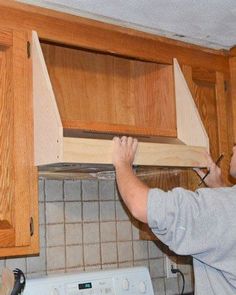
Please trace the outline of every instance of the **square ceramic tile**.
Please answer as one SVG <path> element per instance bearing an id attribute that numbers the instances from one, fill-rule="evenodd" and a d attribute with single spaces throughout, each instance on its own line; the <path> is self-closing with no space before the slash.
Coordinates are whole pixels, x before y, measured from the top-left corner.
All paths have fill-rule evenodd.
<path id="1" fill-rule="evenodd" d="M 149 261 L 150 269 L 150 274 L 152 278 L 164 277 L 165 276 L 164 265 L 164 258 L 161 258 L 157 259 L 152 259 Z"/>
<path id="2" fill-rule="evenodd" d="M 100 180 L 99 183 L 99 199 L 102 200 L 114 200 L 115 198 L 115 187 L 114 180 Z"/>
<path id="3" fill-rule="evenodd" d="M 166 295 L 175 295 L 179 293 L 179 289 L 178 282 L 177 278 L 167 278 L 169 279 L 165 279 L 166 293 Z"/>
<path id="4" fill-rule="evenodd" d="M 98 221 L 99 217 L 99 203 L 95 201 L 93 202 L 84 202 L 82 203 L 83 209 L 83 221 L 88 222 Z"/>
<path id="5" fill-rule="evenodd" d="M 140 266 L 145 267 L 149 269 L 149 260 L 134 260 L 134 266 Z"/>
<path id="6" fill-rule="evenodd" d="M 134 258 L 134 260 L 137 260 L 148 259 L 148 250 L 147 241 L 133 241 Z"/>
<path id="7" fill-rule="evenodd" d="M 65 222 L 68 223 L 77 223 L 82 221 L 81 212 L 82 214 L 82 206 L 81 202 L 77 201 L 79 202 L 65 202 Z"/>
<path id="8" fill-rule="evenodd" d="M 132 261 L 123 262 L 119 262 L 119 268 L 127 268 L 135 266 L 134 265 L 133 261 L 131 260 Z"/>
<path id="9" fill-rule="evenodd" d="M 64 199 L 67 201 L 81 201 L 81 181 L 79 180 L 65 180 L 64 183 Z"/>
<path id="10" fill-rule="evenodd" d="M 111 243 L 103 243 L 101 244 L 102 260 L 102 264 L 111 263 L 116 263 L 117 261 L 117 244 L 113 242 L 109 242 Z"/>
<path id="11" fill-rule="evenodd" d="M 123 202 L 117 201 L 115 203 L 116 215 L 116 219 L 120 221 L 125 220 L 130 220 L 129 215 L 130 217 L 130 214 L 128 210 L 124 204 Z"/>
<path id="12" fill-rule="evenodd" d="M 38 182 L 38 191 L 39 197 L 38 195 L 39 201 L 40 202 L 44 202 L 45 200 L 45 181 L 43 179 L 39 179 Z"/>
<path id="13" fill-rule="evenodd" d="M 113 201 L 104 201 L 100 202 L 100 220 L 103 221 L 114 221 L 115 219 L 115 202 Z"/>
<path id="14" fill-rule="evenodd" d="M 100 248 L 100 244 L 86 244 L 88 245 L 84 245 L 84 256 L 85 266 L 94 265 L 101 265 Z"/>
<path id="15" fill-rule="evenodd" d="M 40 236 L 39 240 L 40 244 L 40 248 L 45 248 L 46 246 L 46 225 L 44 224 L 45 225 L 40 225 L 39 228 L 39 238 Z"/>
<path id="16" fill-rule="evenodd" d="M 52 271 L 61 269 L 64 270 L 65 268 L 65 247 L 60 246 L 58 247 L 53 247 L 47 248 L 46 257 L 47 265 L 47 269 L 48 271 Z"/>
<path id="17" fill-rule="evenodd" d="M 125 241 L 132 240 L 132 230 L 130 221 L 118 221 L 117 224 L 117 240 L 120 241 Z"/>
<path id="18" fill-rule="evenodd" d="M 163 278 L 159 278 L 157 279 L 152 279 L 152 283 L 154 292 L 155 295 L 166 295 L 165 290 L 165 282 Z"/>
<path id="19" fill-rule="evenodd" d="M 85 244 L 98 243 L 99 243 L 100 239 L 99 230 L 99 223 L 84 223 L 83 226 L 83 240 Z"/>
<path id="20" fill-rule="evenodd" d="M 82 180 L 82 199 L 85 201 L 90 201 L 94 200 L 94 201 L 98 200 L 98 181 L 96 180 Z"/>
<path id="21" fill-rule="evenodd" d="M 132 239 L 135 240 L 139 240 L 140 238 L 140 231 L 138 225 L 137 227 L 138 223 L 139 222 L 135 222 L 135 224 L 132 223 Z"/>
<path id="22" fill-rule="evenodd" d="M 63 199 L 63 181 L 61 180 L 45 180 L 45 191 L 46 201 L 62 201 Z"/>
<path id="23" fill-rule="evenodd" d="M 101 222 L 100 224 L 101 238 L 101 242 L 109 242 L 116 241 L 116 223 L 114 222 Z"/>
<path id="24" fill-rule="evenodd" d="M 66 266 L 67 268 L 74 267 L 81 267 L 83 264 L 83 255 L 82 246 L 80 245 L 71 245 L 66 247 Z"/>
<path id="25" fill-rule="evenodd" d="M 39 202 L 39 224 L 42 225 L 40 224 L 45 224 L 46 220 L 45 215 L 45 203 Z"/>
<path id="26" fill-rule="evenodd" d="M 148 241 L 149 259 L 150 258 L 162 258 L 164 255 L 160 247 L 162 247 L 159 244 L 154 241 Z"/>
<path id="27" fill-rule="evenodd" d="M 23 258 L 10 258 L 6 259 L 6 267 L 10 269 L 11 270 L 16 269 L 14 268 L 18 268 L 21 269 L 25 274 L 26 270 L 26 258 L 22 257 Z"/>
<path id="28" fill-rule="evenodd" d="M 132 242 L 119 242 L 117 243 L 118 247 L 118 261 L 120 262 L 133 261 L 133 253 Z"/>
<path id="29" fill-rule="evenodd" d="M 46 262 L 45 247 L 44 249 L 40 249 L 40 254 L 39 256 L 27 257 L 26 261 L 27 265 L 27 274 L 32 273 L 42 273 L 46 272 Z"/>
<path id="30" fill-rule="evenodd" d="M 65 225 L 66 233 L 65 232 L 66 238 L 66 245 L 81 244 L 82 244 L 83 240 L 82 239 L 82 224 L 80 223 L 73 223 L 71 224 L 67 224 Z"/>
<path id="31" fill-rule="evenodd" d="M 63 223 L 64 221 L 64 206 L 63 202 L 46 202 L 46 224 L 57 223 Z"/>
<path id="32" fill-rule="evenodd" d="M 112 264 L 108 263 L 110 264 L 103 264 L 102 267 L 103 270 L 115 269 L 118 268 L 118 263 L 110 263 Z"/>
<path id="33" fill-rule="evenodd" d="M 46 230 L 47 245 L 48 247 L 55 246 L 63 246 L 65 243 L 64 228 L 64 224 L 56 224 L 52 225 L 47 225 Z"/>

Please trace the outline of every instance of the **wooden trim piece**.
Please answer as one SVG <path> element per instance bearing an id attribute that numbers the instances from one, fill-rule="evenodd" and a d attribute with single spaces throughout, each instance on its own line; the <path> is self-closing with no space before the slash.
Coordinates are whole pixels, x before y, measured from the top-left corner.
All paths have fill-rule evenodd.
<path id="1" fill-rule="evenodd" d="M 88 19 L 73 15 L 58 12 L 30 5 L 25 5 L 16 1 L 0 0 L 0 25 L 4 27 L 15 28 L 19 28 L 27 30 L 36 30 L 41 38 L 50 41 L 108 52 L 116 53 L 120 55 L 133 57 L 141 59 L 171 64 L 173 56 L 177 57 L 181 64 L 190 64 L 194 66 L 201 66 L 210 69 L 228 73 L 228 58 L 226 53 L 221 50 L 215 50 L 185 43 L 178 41 L 135 30 Z"/>
<path id="2" fill-rule="evenodd" d="M 204 154 L 205 148 L 201 147 L 171 144 L 150 143 L 140 142 L 134 163 L 136 165 L 164 166 L 175 167 L 206 167 L 206 160 Z M 92 139 L 63 137 L 63 162 L 76 163 L 108 164 L 112 164 L 112 140 Z"/>
<path id="3" fill-rule="evenodd" d="M 42 165 L 50 163 L 56 163 L 61 161 L 62 153 L 61 155 L 62 147 L 63 129 L 62 124 L 57 106 L 56 101 L 43 55 L 37 34 L 36 32 L 32 32 L 32 49 L 33 71 L 33 90 L 34 110 L 35 154 L 35 165 Z"/>
<path id="4" fill-rule="evenodd" d="M 230 156 L 228 142 L 227 130 L 228 132 L 227 120 L 226 101 L 227 101 L 226 97 L 225 86 L 224 74 L 222 73 L 216 72 L 216 101 L 218 125 L 217 132 L 218 130 L 219 146 L 219 154 L 223 153 L 225 158 L 221 165 L 222 174 L 224 179 L 228 179 L 228 169 L 230 161 Z"/>
<path id="5" fill-rule="evenodd" d="M 144 137 L 151 136 L 156 137 L 158 136 L 156 135 L 165 137 L 168 142 L 168 137 L 177 138 L 176 137 L 176 131 L 170 128 L 169 129 L 159 128 L 154 126 L 154 128 L 146 127 L 140 127 L 122 124 L 115 124 L 96 122 L 85 122 L 77 120 L 64 120 L 62 121 L 64 129 L 72 130 L 81 130 L 84 132 L 91 132 L 100 133 L 96 130 L 102 130 L 101 133 L 105 133 L 104 132 L 117 135 L 120 134 L 129 134 L 141 136 L 146 136 Z M 171 141 L 174 140 L 170 138 L 169 140 Z"/>
<path id="6" fill-rule="evenodd" d="M 233 57 L 229 58 L 230 76 L 230 88 L 232 105 L 233 121 L 233 122 L 232 126 L 229 127 L 233 128 L 233 130 L 234 144 L 236 141 L 236 57 Z"/>
<path id="7" fill-rule="evenodd" d="M 209 139 L 206 131 L 199 114 L 193 98 L 189 89 L 187 83 L 181 70 L 177 60 L 174 58 L 174 71 L 175 87 L 176 105 L 177 127 L 177 135 L 178 139 L 187 145 L 192 146 L 200 146 L 204 147 L 209 151 Z"/>

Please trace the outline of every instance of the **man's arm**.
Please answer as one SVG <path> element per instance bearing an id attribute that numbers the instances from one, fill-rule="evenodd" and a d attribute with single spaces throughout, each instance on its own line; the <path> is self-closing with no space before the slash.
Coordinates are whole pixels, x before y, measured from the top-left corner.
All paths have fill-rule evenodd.
<path id="1" fill-rule="evenodd" d="M 147 204 L 148 194 L 149 188 L 141 181 L 137 177 L 133 172 L 132 168 L 132 164 L 134 159 L 138 144 L 137 140 L 130 137 L 123 136 L 121 139 L 116 136 L 113 140 L 113 164 L 115 168 L 116 172 L 116 178 L 119 191 L 126 205 L 134 217 L 143 222 L 147 223 Z"/>

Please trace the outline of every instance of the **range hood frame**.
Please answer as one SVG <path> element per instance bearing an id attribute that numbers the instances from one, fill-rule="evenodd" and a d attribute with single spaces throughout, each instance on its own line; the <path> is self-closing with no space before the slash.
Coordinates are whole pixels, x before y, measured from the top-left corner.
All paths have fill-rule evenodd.
<path id="1" fill-rule="evenodd" d="M 112 164 L 112 140 L 89 138 L 63 137 L 63 127 L 59 112 L 42 51 L 38 36 L 36 32 L 32 32 L 32 50 L 33 74 L 34 123 L 35 153 L 35 164 L 38 166 L 59 163 L 75 163 L 98 164 Z M 176 144 L 145 142 L 140 142 L 134 163 L 136 165 L 160 166 L 179 167 L 206 167 L 206 159 L 204 155 L 204 151 L 209 150 L 209 140 L 195 104 L 176 58 L 175 58 L 173 63 L 174 71 L 177 126 L 177 139 L 180 143 Z"/>

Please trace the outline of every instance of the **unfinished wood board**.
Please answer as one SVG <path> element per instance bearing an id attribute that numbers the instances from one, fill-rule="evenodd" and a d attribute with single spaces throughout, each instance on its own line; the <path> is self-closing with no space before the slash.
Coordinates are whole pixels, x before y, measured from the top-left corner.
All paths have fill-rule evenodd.
<path id="1" fill-rule="evenodd" d="M 185 79 L 178 63 L 176 59 L 174 59 L 174 67 L 175 87 L 176 103 L 177 125 L 177 135 L 178 139 L 182 141 L 184 144 L 192 146 L 199 146 L 206 147 L 209 151 L 209 140 L 204 126 L 202 122 L 196 106 L 189 89 Z"/>
<path id="2" fill-rule="evenodd" d="M 188 167 L 206 167 L 206 160 L 204 154 L 205 148 L 201 147 L 194 147 L 183 145 L 170 144 L 148 143 L 140 142 L 135 159 L 134 164 L 137 165 L 164 166 L 179 167 L 179 166 Z M 112 140 L 73 138 L 63 137 L 63 162 L 76 163 L 108 164 L 112 163 Z"/>
<path id="3" fill-rule="evenodd" d="M 162 65 L 149 62 L 145 62 L 113 56 L 109 54 L 104 54 L 48 44 L 42 44 L 43 51 L 63 125 L 64 129 L 75 129 L 93 132 L 108 132 L 116 134 L 133 134 L 153 136 L 163 136 L 176 137 L 176 121 L 173 76 L 172 65 Z"/>
<path id="4" fill-rule="evenodd" d="M 43 165 L 48 163 L 52 163 L 60 161 L 61 157 L 63 129 L 54 94 L 45 63 L 38 37 L 36 32 L 32 32 L 32 45 L 33 79 L 33 88 L 34 110 L 34 123 L 35 155 L 35 165 Z"/>

